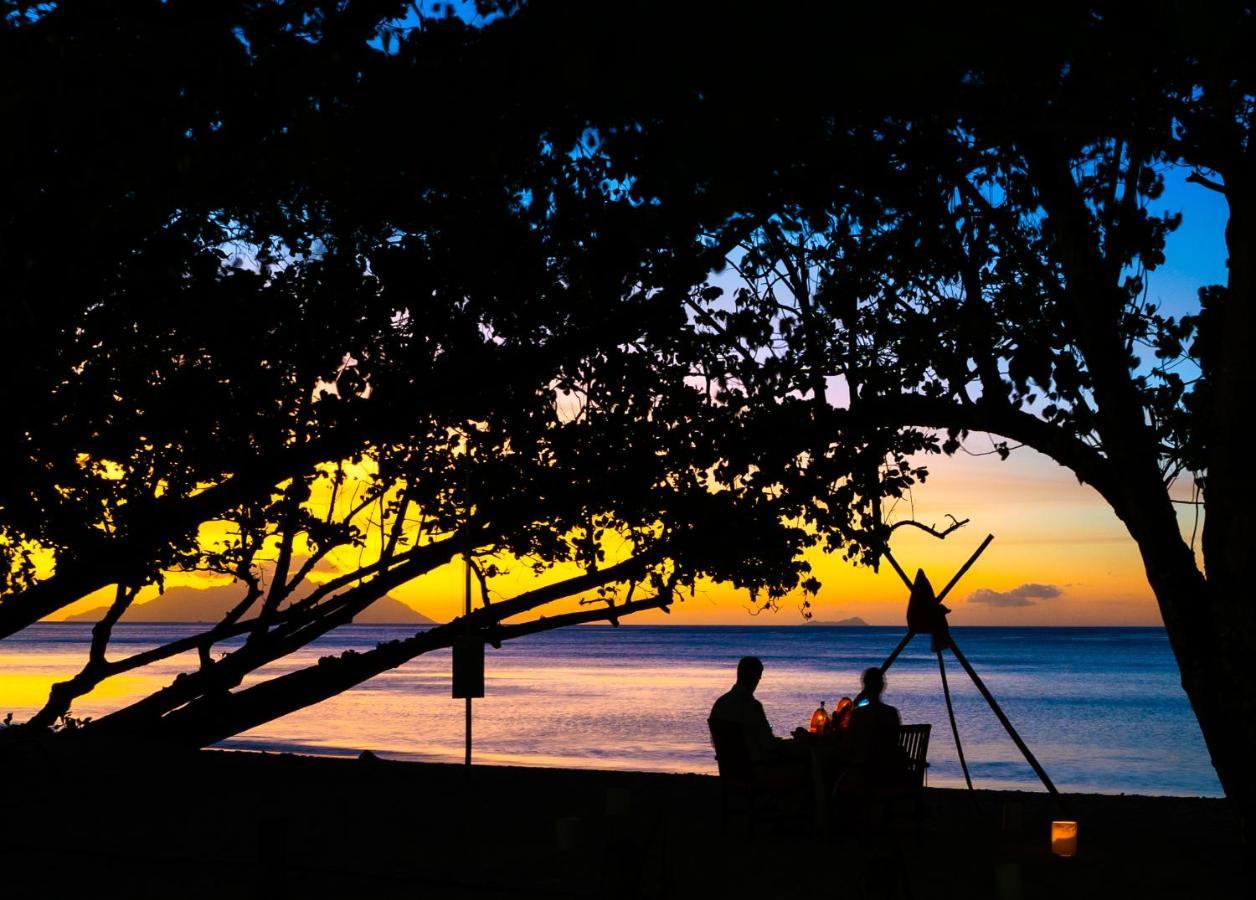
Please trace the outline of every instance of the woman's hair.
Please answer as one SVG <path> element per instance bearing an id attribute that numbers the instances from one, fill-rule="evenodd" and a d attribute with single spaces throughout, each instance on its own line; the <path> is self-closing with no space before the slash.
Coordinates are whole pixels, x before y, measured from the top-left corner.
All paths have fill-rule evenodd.
<path id="1" fill-rule="evenodd" d="M 879 667 L 871 667 L 864 671 L 862 677 L 863 693 L 869 697 L 879 697 L 884 690 L 885 684 L 884 675 L 882 671 Z"/>

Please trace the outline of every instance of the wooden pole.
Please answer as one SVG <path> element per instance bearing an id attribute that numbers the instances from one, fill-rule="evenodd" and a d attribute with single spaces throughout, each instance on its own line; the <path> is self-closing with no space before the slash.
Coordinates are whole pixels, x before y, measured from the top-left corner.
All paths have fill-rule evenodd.
<path id="1" fill-rule="evenodd" d="M 973 791 L 973 785 L 964 755 L 955 717 L 944 663 L 943 652 L 939 648 L 937 655 L 942 685 L 951 729 L 957 752 L 968 790 Z"/>
<path id="2" fill-rule="evenodd" d="M 1067 812 L 1067 804 L 1042 767 L 1017 732 L 989 690 L 955 643 L 952 637 L 949 642 L 949 647 L 989 705 L 1008 734 L 1048 791 Z"/>
<path id="3" fill-rule="evenodd" d="M 465 766 L 469 768 L 472 763 L 472 699 L 469 695 L 465 700 Z M 465 568 L 464 612 L 469 626 L 471 610 L 471 562 L 469 554 L 464 554 Z"/>
<path id="4" fill-rule="evenodd" d="M 963 575 L 967 572 L 994 539 L 994 534 L 988 534 L 982 543 L 937 596 L 937 602 L 941 603 L 947 595 L 955 586 Z"/>
<path id="5" fill-rule="evenodd" d="M 915 635 L 916 632 L 909 630 L 900 642 L 880 667 L 883 674 L 889 668 Z"/>
<path id="6" fill-rule="evenodd" d="M 913 587 L 913 582 L 906 574 L 887 548 L 883 554 L 910 592 Z"/>

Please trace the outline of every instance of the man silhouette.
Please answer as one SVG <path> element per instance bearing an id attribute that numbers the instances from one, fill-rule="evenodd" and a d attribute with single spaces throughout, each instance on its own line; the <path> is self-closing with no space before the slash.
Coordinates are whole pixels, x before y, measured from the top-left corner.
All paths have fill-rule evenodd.
<path id="1" fill-rule="evenodd" d="M 787 754 L 788 743 L 775 736 L 761 704 L 753 694 L 760 681 L 765 667 L 758 657 L 746 656 L 738 662 L 736 682 L 732 688 L 716 700 L 709 715 L 709 719 L 734 723 L 739 726 L 746 742 L 751 760 L 762 763 L 779 760 Z"/>

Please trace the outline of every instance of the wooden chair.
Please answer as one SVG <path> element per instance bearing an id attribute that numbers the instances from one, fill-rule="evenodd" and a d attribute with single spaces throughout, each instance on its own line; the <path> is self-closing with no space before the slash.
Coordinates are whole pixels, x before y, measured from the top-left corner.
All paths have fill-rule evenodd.
<path id="1" fill-rule="evenodd" d="M 856 782 L 852 787 L 835 787 L 834 799 L 843 798 L 847 807 L 848 823 L 850 814 L 865 825 L 873 821 L 877 831 L 888 830 L 902 817 L 901 810 L 908 805 L 918 837 L 924 789 L 928 768 L 927 753 L 931 729 L 931 724 L 899 725 L 898 746 L 902 754 L 906 777 L 889 783 Z"/>
<path id="2" fill-rule="evenodd" d="M 927 785 L 927 753 L 931 731 L 931 724 L 900 725 L 899 738 L 899 746 L 903 753 L 907 768 L 909 785 L 918 791 Z"/>
<path id="3" fill-rule="evenodd" d="M 931 731 L 931 724 L 922 724 L 900 725 L 899 746 L 903 753 L 906 766 L 907 776 L 905 785 L 894 793 L 910 803 L 911 816 L 917 841 L 920 841 L 920 826 L 923 808 L 924 788 L 927 783 L 927 753 Z"/>
<path id="4" fill-rule="evenodd" d="M 759 765 L 752 760 L 741 726 L 735 722 L 709 718 L 708 725 L 717 764 L 721 795 L 721 832 L 727 833 L 729 819 L 735 815 L 744 815 L 747 821 L 747 831 L 752 836 L 758 823 L 798 818 L 800 814 L 790 810 L 788 801 L 813 790 L 813 780 L 810 773 L 799 766 L 796 770 L 785 767 Z"/>

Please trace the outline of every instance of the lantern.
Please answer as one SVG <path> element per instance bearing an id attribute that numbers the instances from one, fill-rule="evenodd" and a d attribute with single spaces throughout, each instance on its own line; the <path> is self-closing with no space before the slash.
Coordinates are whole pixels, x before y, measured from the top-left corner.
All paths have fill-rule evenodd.
<path id="1" fill-rule="evenodd" d="M 838 731 L 845 731 L 849 726 L 855 708 L 852 700 L 848 697 L 842 697 L 836 704 L 832 716 L 832 720 Z"/>
<path id="2" fill-rule="evenodd" d="M 1077 852 L 1078 823 L 1074 821 L 1051 821 L 1051 850 L 1053 854 L 1062 857 L 1074 857 Z"/>
<path id="3" fill-rule="evenodd" d="M 813 714 L 810 720 L 809 732 L 813 734 L 823 734 L 829 722 L 829 717 L 824 707 L 824 701 L 821 701 L 819 707 Z"/>

